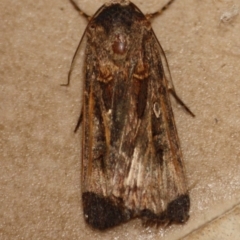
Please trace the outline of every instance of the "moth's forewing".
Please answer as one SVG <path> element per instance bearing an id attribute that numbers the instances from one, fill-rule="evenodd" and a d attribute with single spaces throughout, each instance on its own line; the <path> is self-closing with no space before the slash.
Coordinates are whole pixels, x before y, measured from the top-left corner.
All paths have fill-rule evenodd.
<path id="1" fill-rule="evenodd" d="M 161 58 L 162 50 L 152 30 L 149 22 L 141 11 L 133 4 L 125 1 L 102 6 L 91 20 L 86 30 L 87 43 L 86 48 L 86 74 L 84 94 L 83 123 L 82 193 L 84 215 L 87 222 L 93 227 L 99 229 L 105 229 L 119 224 L 132 218 L 139 217 L 147 224 L 165 225 L 172 222 L 181 223 L 187 221 L 190 204 L 186 182 L 184 165 L 168 91 L 168 83 L 165 77 Z"/>

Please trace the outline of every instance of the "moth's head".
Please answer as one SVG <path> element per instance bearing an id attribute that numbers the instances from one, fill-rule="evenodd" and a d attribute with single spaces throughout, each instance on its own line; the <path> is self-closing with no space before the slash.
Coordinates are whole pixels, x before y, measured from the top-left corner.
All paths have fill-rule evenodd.
<path id="1" fill-rule="evenodd" d="M 120 26 L 121 26 L 130 31 L 133 24 L 146 19 L 143 13 L 132 3 L 128 1 L 113 1 L 107 4 L 106 4 L 98 10 L 96 14 L 94 15 L 92 19 L 97 25 L 101 25 L 107 33 L 109 33 L 113 27 Z"/>
<path id="2" fill-rule="evenodd" d="M 130 48 L 134 47 L 133 40 L 138 37 L 138 34 L 141 34 L 142 28 L 142 23 L 147 21 L 147 20 L 143 13 L 132 3 L 128 1 L 121 1 L 113 1 L 107 4 L 100 8 L 97 12 L 92 18 L 89 24 L 87 34 L 88 32 L 88 39 L 92 42 L 96 41 L 101 42 L 101 47 L 106 50 L 112 55 L 112 59 L 120 60 L 125 58 Z"/>

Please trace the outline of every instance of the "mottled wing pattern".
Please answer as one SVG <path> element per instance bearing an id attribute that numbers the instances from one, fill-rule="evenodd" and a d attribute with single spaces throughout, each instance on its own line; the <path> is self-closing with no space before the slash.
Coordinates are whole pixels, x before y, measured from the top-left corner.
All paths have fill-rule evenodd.
<path id="1" fill-rule="evenodd" d="M 116 225 L 138 216 L 147 224 L 165 225 L 173 222 L 182 223 L 187 220 L 190 203 L 186 183 L 182 157 L 168 91 L 168 84 L 165 78 L 161 59 L 162 51 L 148 21 L 136 6 L 131 3 L 123 4 L 117 3 L 102 7 L 95 15 L 90 22 L 87 30 L 86 63 L 86 78 L 84 94 L 84 125 L 82 171 L 82 196 L 85 219 L 93 228 L 105 229 Z"/>

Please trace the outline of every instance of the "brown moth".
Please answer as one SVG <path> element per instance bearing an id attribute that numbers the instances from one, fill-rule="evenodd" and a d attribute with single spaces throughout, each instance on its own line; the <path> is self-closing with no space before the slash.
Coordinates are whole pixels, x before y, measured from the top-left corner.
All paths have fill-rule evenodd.
<path id="1" fill-rule="evenodd" d="M 82 170 L 82 198 L 85 221 L 94 228 L 102 230 L 115 226 L 134 218 L 139 218 L 147 225 L 167 225 L 173 223 L 185 223 L 189 217 L 190 202 L 185 174 L 183 159 L 171 104 L 169 90 L 180 101 L 166 76 L 163 66 L 166 59 L 163 51 L 152 29 L 148 18 L 131 2 L 124 0 L 117 0 L 104 5 L 99 9 L 91 19 L 85 31 L 86 43 L 86 77 L 84 86 L 83 125 Z"/>

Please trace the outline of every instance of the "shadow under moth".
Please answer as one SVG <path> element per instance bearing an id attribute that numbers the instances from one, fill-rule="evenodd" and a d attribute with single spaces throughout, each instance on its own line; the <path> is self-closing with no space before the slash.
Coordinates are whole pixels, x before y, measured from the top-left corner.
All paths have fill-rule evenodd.
<path id="1" fill-rule="evenodd" d="M 125 0 L 115 0 L 102 6 L 90 19 L 84 34 L 86 38 L 85 61 L 85 76 L 82 117 L 79 121 L 83 123 L 82 160 L 82 201 L 85 220 L 91 227 L 102 230 L 115 226 L 134 218 L 140 218 L 146 226 L 161 225 L 165 226 L 174 223 L 183 223 L 188 220 L 190 204 L 184 165 L 170 100 L 170 92 L 189 111 L 177 96 L 173 86 L 167 76 L 166 71 L 170 73 L 165 55 L 151 27 L 149 20 L 154 14 L 145 16 L 133 3 Z"/>

